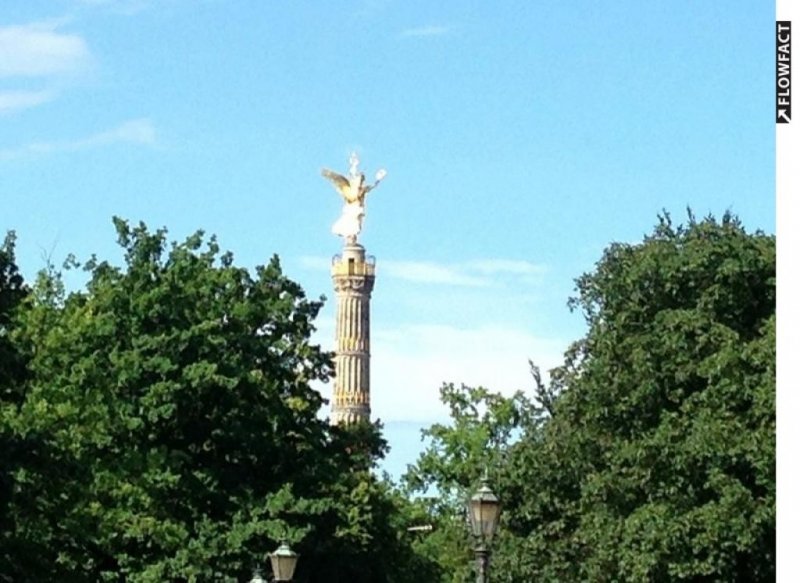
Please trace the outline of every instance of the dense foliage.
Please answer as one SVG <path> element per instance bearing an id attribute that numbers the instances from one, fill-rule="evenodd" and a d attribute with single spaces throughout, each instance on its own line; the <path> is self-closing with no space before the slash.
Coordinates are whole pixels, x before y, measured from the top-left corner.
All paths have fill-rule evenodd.
<path id="1" fill-rule="evenodd" d="M 3 467 L 2 577 L 14 581 L 242 581 L 285 538 L 304 556 L 297 573 L 297 581 L 382 581 L 415 569 L 396 521 L 398 501 L 370 471 L 385 445 L 372 425 L 338 431 L 317 415 L 322 399 L 309 383 L 331 375 L 331 358 L 308 340 L 321 303 L 307 300 L 301 288 L 282 274 L 277 258 L 258 268 L 254 278 L 219 249 L 213 238 L 204 245 L 200 232 L 180 244 L 167 244 L 165 233 L 114 220 L 126 260 L 123 268 L 93 259 L 86 264 L 90 278 L 85 290 L 66 294 L 56 272 L 43 272 L 25 300 L 8 243 L 2 252 L 2 354 L 14 348 L 25 360 L 25 375 L 18 374 L 15 358 L 4 358 L 2 440 L 26 452 Z M 13 309 L 15 329 L 7 322 Z"/>
<path id="2" fill-rule="evenodd" d="M 508 398 L 481 388 L 445 384 L 440 391 L 442 401 L 448 406 L 451 424 L 435 424 L 421 433 L 428 442 L 427 448 L 403 478 L 403 486 L 417 512 L 428 518 L 434 528 L 430 534 L 416 541 L 414 546 L 415 552 L 439 565 L 440 581 L 471 581 L 473 542 L 468 532 L 465 502 L 472 493 L 484 471 L 505 465 L 510 444 L 524 431 L 533 432 L 542 415 L 520 391 Z M 501 533 L 497 543 L 502 545 L 505 539 Z M 538 379 L 538 370 L 533 366 L 534 377 Z"/>
<path id="3" fill-rule="evenodd" d="M 375 476 L 375 464 L 387 448 L 377 424 L 338 430 L 317 417 L 323 399 L 310 383 L 331 377 L 331 356 L 309 341 L 320 306 L 282 273 L 277 257 L 251 275 L 200 233 L 168 245 L 165 232 L 114 220 L 125 263 L 120 268 L 93 258 L 84 265 L 90 279 L 84 289 L 66 294 L 59 273 L 51 268 L 27 286 L 18 273 L 11 234 L 0 249 L 0 581 L 243 581 L 283 539 L 302 554 L 296 581 L 423 581 L 460 582 L 473 579 L 464 505 L 485 467 L 505 508 L 492 559 L 492 581 L 771 581 L 775 575 L 775 240 L 770 235 L 747 233 L 736 219 L 727 215 L 674 226 L 667 215 L 641 244 L 611 244 L 593 271 L 579 278 L 571 305 L 585 315 L 588 330 L 544 383 L 533 365 L 534 392 L 503 397 L 480 387 L 445 385 L 441 393 L 452 421 L 425 429 L 428 447 L 403 480 L 402 491 Z M 408 532 L 406 527 L 429 524 L 434 531 Z"/>
<path id="4" fill-rule="evenodd" d="M 23 399 L 26 374 L 26 359 L 12 337 L 17 331 L 19 310 L 28 293 L 16 264 L 15 255 L 14 234 L 9 232 L 0 248 L 0 578 L 6 578 L 20 549 L 14 536 L 10 502 L 14 488 L 14 476 L 24 462 L 27 455 L 28 440 L 14 434 L 6 420 L 12 416 Z"/>
<path id="5" fill-rule="evenodd" d="M 611 244 L 594 271 L 579 278 L 573 306 L 584 311 L 589 333 L 568 351 L 565 365 L 553 371 L 548 386 L 537 380 L 536 395 L 524 416 L 519 440 L 495 444 L 494 487 L 506 506 L 495 556 L 495 581 L 774 581 L 775 530 L 775 237 L 746 233 L 737 220 L 726 214 L 720 222 L 710 218 L 676 227 L 665 216 L 642 244 Z M 455 479 L 464 489 L 475 486 L 475 476 L 464 470 L 488 458 L 473 445 L 500 423 L 490 416 L 474 424 L 475 416 L 464 411 L 493 407 L 488 393 L 465 390 L 460 394 L 472 404 L 457 411 L 452 427 L 436 429 L 430 448 L 408 479 L 414 487 L 421 472 L 448 493 Z M 452 551 L 446 550 L 436 560 L 446 564 Z M 463 573 L 445 580 L 462 581 Z M 457 451 L 472 456 L 468 463 Z"/>

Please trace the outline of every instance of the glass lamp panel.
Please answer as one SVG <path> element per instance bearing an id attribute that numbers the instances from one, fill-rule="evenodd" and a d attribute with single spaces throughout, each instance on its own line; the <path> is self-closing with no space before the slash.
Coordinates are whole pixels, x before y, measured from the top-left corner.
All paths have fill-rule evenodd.
<path id="1" fill-rule="evenodd" d="M 269 555 L 272 567 L 274 577 L 276 581 L 289 581 L 292 579 L 298 559 L 298 555 L 291 550 L 288 545 L 282 544 L 275 552 Z"/>
<path id="2" fill-rule="evenodd" d="M 490 542 L 496 532 L 500 510 L 500 505 L 496 500 L 492 501 L 485 500 L 481 506 L 481 532 L 486 541 Z"/>
<path id="3" fill-rule="evenodd" d="M 295 569 L 297 557 L 287 556 L 273 555 L 270 557 L 272 565 L 273 573 L 275 577 L 276 581 L 290 581 L 293 575 Z"/>
<path id="4" fill-rule="evenodd" d="M 470 523 L 473 535 L 486 541 L 490 542 L 496 530 L 500 511 L 500 506 L 496 497 L 488 489 L 485 491 L 481 491 L 470 499 L 469 506 Z"/>

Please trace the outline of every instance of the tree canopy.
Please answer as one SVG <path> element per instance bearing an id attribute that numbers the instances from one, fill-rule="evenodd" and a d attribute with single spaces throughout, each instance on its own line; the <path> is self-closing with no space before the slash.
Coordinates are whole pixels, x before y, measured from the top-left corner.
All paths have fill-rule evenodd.
<path id="1" fill-rule="evenodd" d="M 27 441 L 14 433 L 7 420 L 12 416 L 23 399 L 26 376 L 26 360 L 13 337 L 17 333 L 19 310 L 29 291 L 25 285 L 16 263 L 14 233 L 8 233 L 0 249 L 0 577 L 7 579 L 19 549 L 13 530 L 10 502 L 15 486 L 14 477 L 27 457 Z"/>
<path id="2" fill-rule="evenodd" d="M 611 244 L 593 271 L 579 278 L 571 306 L 584 312 L 589 332 L 568 350 L 564 365 L 553 371 L 547 385 L 537 378 L 535 396 L 523 417 L 538 421 L 521 425 L 520 439 L 503 441 L 492 455 L 494 488 L 506 508 L 495 554 L 494 581 L 603 581 L 682 580 L 767 581 L 774 579 L 775 509 L 775 237 L 747 233 L 738 220 L 727 213 L 721 220 L 690 218 L 686 226 L 675 226 L 666 214 L 641 244 Z M 467 450 L 498 423 L 490 417 L 469 428 L 463 406 L 450 426 L 434 434 L 432 446 L 409 476 L 411 485 L 419 474 L 439 463 L 437 482 L 447 491 L 456 472 L 463 488 L 474 487 L 474 476 L 460 470 L 471 465 L 451 452 Z M 471 408 L 492 408 L 485 391 L 464 390 L 462 398 L 471 399 Z M 472 451 L 472 465 L 487 458 L 486 453 Z"/>
<path id="3" fill-rule="evenodd" d="M 317 415 L 323 399 L 310 383 L 331 376 L 331 356 L 309 340 L 321 302 L 307 299 L 299 285 L 284 276 L 276 257 L 253 274 L 234 265 L 232 254 L 221 253 L 215 240 L 196 233 L 181 243 L 167 244 L 166 232 L 114 219 L 125 262 L 121 268 L 93 258 L 84 265 L 90 276 L 85 289 L 66 294 L 57 271 L 44 272 L 24 299 L 6 244 L 1 272 L 2 343 L 9 337 L 26 361 L 27 378 L 19 380 L 14 398 L 3 392 L 2 439 L 25 445 L 25 460 L 4 469 L 5 501 L 3 576 L 8 580 L 127 581 L 242 581 L 284 539 L 305 557 L 297 571 L 297 581 L 390 581 L 393 574 L 413 567 L 393 524 L 397 502 L 370 470 L 385 448 L 377 427 L 366 426 L 347 431 L 332 428 Z M 5 313 L 13 295 L 17 327 L 9 333 Z M 5 366 L 1 379 L 8 385 L 9 367 Z"/>
<path id="4" fill-rule="evenodd" d="M 570 306 L 584 314 L 588 328 L 545 382 L 532 364 L 534 391 L 504 397 L 485 388 L 445 384 L 441 393 L 452 419 L 424 430 L 429 445 L 398 488 L 376 476 L 375 465 L 387 448 L 378 423 L 336 429 L 318 416 L 323 399 L 311 384 L 332 376 L 332 358 L 310 340 L 322 301 L 308 299 L 300 286 L 284 275 L 277 257 L 250 273 L 199 231 L 180 243 L 168 243 L 166 232 L 114 219 L 124 261 L 120 267 L 93 257 L 82 266 L 89 276 L 84 289 L 68 292 L 52 266 L 26 285 L 16 265 L 12 233 L 0 250 L 0 581 L 243 581 L 285 539 L 301 554 L 297 582 L 469 581 L 471 550 L 463 505 L 485 467 L 504 510 L 493 553 L 492 581 L 771 581 L 775 574 L 775 238 L 749 232 L 730 214 L 676 226 L 666 214 L 640 244 L 610 244 L 593 270 L 579 278 Z M 407 526 L 433 524 L 430 535 L 408 533 Z M 70 257 L 66 268 L 82 267 Z"/>

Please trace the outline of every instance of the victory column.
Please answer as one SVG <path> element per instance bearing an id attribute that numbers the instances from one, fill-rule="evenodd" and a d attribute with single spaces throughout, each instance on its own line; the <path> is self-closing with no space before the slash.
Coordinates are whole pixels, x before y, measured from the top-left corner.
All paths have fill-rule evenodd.
<path id="1" fill-rule="evenodd" d="M 374 184 L 367 186 L 365 175 L 358 170 L 359 160 L 354 152 L 350 157 L 350 169 L 347 177 L 326 169 L 322 169 L 322 176 L 331 181 L 344 200 L 342 215 L 332 227 L 333 233 L 343 238 L 344 246 L 341 254 L 335 255 L 332 262 L 332 279 L 337 298 L 336 332 L 335 379 L 331 412 L 331 423 L 335 425 L 347 425 L 370 420 L 370 298 L 375 278 L 375 257 L 365 255 L 365 248 L 357 242 L 365 214 L 365 196 L 379 184 L 386 174 L 385 170 L 378 170 Z"/>

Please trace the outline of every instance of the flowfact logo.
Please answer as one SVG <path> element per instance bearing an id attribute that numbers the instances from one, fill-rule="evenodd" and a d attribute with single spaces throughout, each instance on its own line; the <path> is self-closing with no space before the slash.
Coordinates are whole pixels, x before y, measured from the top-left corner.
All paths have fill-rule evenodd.
<path id="1" fill-rule="evenodd" d="M 791 119 L 791 21 L 777 21 L 776 32 L 776 123 L 790 123 Z"/>

